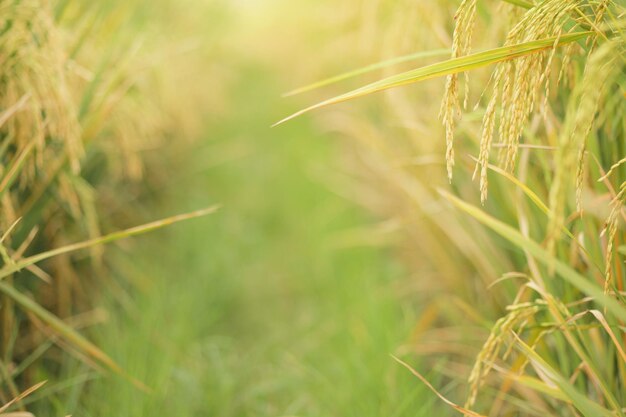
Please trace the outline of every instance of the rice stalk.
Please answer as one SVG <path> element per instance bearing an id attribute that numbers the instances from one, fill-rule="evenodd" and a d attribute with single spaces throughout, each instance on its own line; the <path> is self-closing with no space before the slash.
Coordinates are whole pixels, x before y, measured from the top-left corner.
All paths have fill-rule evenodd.
<path id="1" fill-rule="evenodd" d="M 449 61 L 389 77 L 310 107 L 296 114 L 422 80 L 446 68 L 445 92 L 440 111 L 445 139 L 446 169 L 449 178 L 454 165 L 468 175 L 470 159 L 475 160 L 474 175 L 480 175 L 480 197 L 484 210 L 471 203 L 470 185 L 466 177 L 457 175 L 451 191 L 441 193 L 452 205 L 499 236 L 485 239 L 502 250 L 499 255 L 512 263 L 510 268 L 496 275 L 469 260 L 467 269 L 454 269 L 462 257 L 454 251 L 465 243 L 464 230 L 475 231 L 474 240 L 464 248 L 480 248 L 483 259 L 493 263 L 500 261 L 479 237 L 483 229 L 470 220 L 452 223 L 447 210 L 432 200 L 438 166 L 407 165 L 406 160 L 425 159 L 434 152 L 424 138 L 440 135 L 428 122 L 427 91 L 412 90 L 403 97 L 400 90 L 389 94 L 386 108 L 379 115 L 385 122 L 375 120 L 340 129 L 342 134 L 364 140 L 363 165 L 373 172 L 368 179 L 379 187 L 380 203 L 369 203 L 375 211 L 405 220 L 408 238 L 403 252 L 422 254 L 433 262 L 407 256 L 423 290 L 429 294 L 441 285 L 426 281 L 424 269 L 435 277 L 455 282 L 445 293 L 447 297 L 459 297 L 480 311 L 474 315 L 495 323 L 478 353 L 468 379 L 465 408 L 480 410 L 491 406 L 490 415 L 623 415 L 625 366 L 620 331 L 626 319 L 621 257 L 622 227 L 624 196 L 623 183 L 624 121 L 624 2 L 545 0 L 537 3 L 509 2 L 516 6 L 494 10 L 477 2 L 460 1 L 452 42 L 453 56 Z M 454 144 L 472 156 L 454 161 L 453 138 L 455 124 L 468 96 L 461 100 L 459 73 L 481 67 L 479 53 L 471 53 L 472 39 L 492 41 L 492 33 L 472 29 L 484 23 L 493 26 L 503 34 L 502 48 L 549 42 L 545 47 L 500 59 L 491 56 L 495 68 L 486 77 L 472 76 L 472 86 L 481 81 L 489 88 L 483 108 L 482 98 L 459 130 L 465 141 Z M 471 323 L 466 314 L 455 316 L 447 310 L 440 317 L 445 324 Z M 410 119 L 417 133 L 385 126 L 391 121 Z M 518 299 L 524 288 L 532 288 L 541 298 L 531 302 Z M 515 316 L 512 306 L 539 306 L 523 318 Z M 508 272 L 530 280 L 520 288 L 518 281 L 498 279 Z M 455 380 L 463 371 L 451 364 L 448 374 Z M 459 359 L 442 347 L 438 357 Z M 430 239 L 432 230 L 442 230 L 445 237 Z M 500 148 L 498 164 L 490 159 L 495 148 Z M 597 167 L 584 163 L 589 156 L 598 161 Z M 490 290 L 501 289 L 496 295 L 485 291 L 486 281 Z M 601 184 L 587 180 L 600 177 Z M 506 379 L 497 385 L 497 375 Z M 462 61 L 467 67 L 455 66 Z"/>
<path id="2" fill-rule="evenodd" d="M 475 207 L 459 199 L 444 191 L 440 191 L 441 195 L 457 207 L 487 226 L 518 247 L 526 249 L 532 255 L 546 266 L 550 266 L 566 281 L 588 295 L 594 297 L 597 302 L 602 305 L 621 320 L 626 320 L 626 307 L 620 303 L 605 295 L 603 289 L 590 282 L 565 263 L 558 260 L 545 249 L 535 242 L 528 239 L 516 230 L 509 226 L 481 211 Z M 537 283 L 541 289 L 542 282 Z"/>
<path id="3" fill-rule="evenodd" d="M 576 88 L 570 101 L 562 130 L 559 139 L 559 144 L 555 157 L 555 174 L 549 193 L 550 219 L 547 231 L 548 250 L 553 252 L 556 240 L 564 224 L 566 203 L 570 191 L 575 185 L 576 189 L 576 204 L 580 212 L 583 181 L 583 174 L 584 158 L 587 140 L 592 128 L 599 106 L 604 95 L 620 72 L 620 66 L 617 56 L 621 51 L 618 43 L 607 42 L 589 56 L 586 64 L 582 81 Z M 571 180 L 571 172 L 576 172 L 575 182 Z"/>
<path id="4" fill-rule="evenodd" d="M 614 284 L 613 263 L 615 249 L 614 245 L 617 237 L 618 228 L 624 205 L 626 205 L 626 180 L 621 184 L 619 193 L 613 198 L 610 204 L 611 210 L 606 222 L 603 234 L 606 230 L 607 242 L 605 258 L 605 278 L 604 289 L 606 295 L 611 291 Z"/>
<path id="5" fill-rule="evenodd" d="M 11 371 L 15 365 L 20 372 L 13 377 L 18 388 L 32 385 L 42 373 L 54 374 L 59 351 L 66 349 L 90 363 L 97 363 L 79 350 L 81 346 L 97 351 L 86 336 L 75 330 L 67 323 L 67 318 L 90 307 L 86 289 L 96 286 L 98 277 L 104 277 L 109 266 L 103 253 L 102 243 L 146 232 L 211 210 L 171 218 L 115 233 L 104 233 L 137 217 L 137 212 L 129 208 L 137 204 L 140 181 L 157 183 L 156 178 L 144 178 L 146 149 L 155 149 L 174 135 L 188 141 L 194 137 L 189 125 L 202 118 L 202 114 L 180 116 L 181 102 L 187 100 L 180 88 L 167 96 L 160 83 L 172 77 L 153 56 L 179 54 L 179 41 L 155 42 L 149 47 L 136 40 L 139 31 L 150 29 L 140 25 L 136 18 L 145 6 L 141 1 L 96 3 L 80 0 L 53 2 L 46 0 L 0 0 L 0 190 L 1 270 L 5 271 L 2 281 L 0 329 L 3 365 Z M 88 249 L 91 255 L 91 266 L 69 256 L 70 251 Z M 56 340 L 61 349 L 40 349 L 55 332 L 70 338 Z M 179 57 L 173 66 L 179 69 L 191 65 L 189 57 Z M 10 398 L 1 387 L 0 400 Z M 36 264 L 45 259 L 51 259 L 44 264 Z"/>

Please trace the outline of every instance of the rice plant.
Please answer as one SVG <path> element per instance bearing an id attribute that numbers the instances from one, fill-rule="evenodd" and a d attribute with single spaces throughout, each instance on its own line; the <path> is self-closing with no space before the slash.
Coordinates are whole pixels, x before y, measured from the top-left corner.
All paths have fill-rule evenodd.
<path id="1" fill-rule="evenodd" d="M 0 126 L 1 148 L 0 194 L 2 209 L 0 216 L 2 265 L 0 274 L 1 310 L 0 328 L 2 353 L 0 369 L 3 385 L 0 391 L 1 412 L 15 410 L 26 412 L 25 398 L 42 388 L 46 379 L 56 374 L 70 355 L 97 369 L 106 369 L 125 375 L 124 371 L 79 330 L 99 320 L 87 293 L 102 284 L 95 278 L 104 278 L 107 268 L 101 245 L 153 230 L 175 222 L 209 214 L 214 207 L 118 231 L 106 233 L 142 219 L 137 213 L 128 212 L 125 222 L 117 219 L 119 209 L 137 196 L 132 186 L 142 179 L 143 165 L 140 150 L 156 140 L 166 140 L 170 127 L 160 121 L 177 116 L 158 104 L 158 92 L 152 79 L 155 68 L 146 67 L 145 52 L 135 45 L 134 32 L 124 34 L 140 4 L 125 3 L 115 10 L 112 5 L 78 1 L 7 1 L 0 2 L 1 107 Z M 90 251 L 89 262 L 73 254 Z M 180 120 L 174 123 L 178 129 L 190 124 Z M 130 382 L 143 389 L 143 384 L 130 378 Z"/>
<path id="2" fill-rule="evenodd" d="M 624 4 L 620 2 L 565 1 L 515 2 L 497 5 L 463 0 L 454 16 L 451 59 L 398 74 L 316 104 L 284 120 L 324 106 L 440 76 L 446 76 L 445 91 L 439 115 L 444 125 L 446 170 L 454 193 L 429 187 L 414 165 L 400 162 L 410 160 L 385 135 L 389 128 L 378 122 L 376 145 L 367 151 L 366 163 L 384 183 L 380 198 L 387 198 L 394 187 L 402 200 L 407 200 L 417 214 L 399 210 L 389 203 L 384 211 L 405 220 L 425 242 L 444 241 L 447 249 L 428 248 L 433 274 L 450 276 L 451 286 L 443 290 L 444 296 L 465 299 L 462 308 L 482 326 L 491 321 L 491 329 L 468 372 L 465 392 L 452 393 L 461 406 L 453 406 L 467 415 L 623 415 L 626 389 L 623 324 L 625 318 L 623 252 L 624 181 L 623 174 L 624 136 Z M 455 146 L 470 154 L 463 162 L 461 179 L 455 174 Z M 467 120 L 462 121 L 462 145 L 457 141 L 459 117 L 473 99 L 476 103 Z M 474 185 L 466 179 L 479 175 L 479 199 L 485 210 L 472 205 Z M 473 53 L 474 43 L 501 38 L 497 47 Z M 455 253 L 468 260 L 469 269 L 450 272 L 449 264 L 460 263 Z M 494 69 L 475 80 L 469 71 L 489 64 Z M 386 108 L 385 114 L 394 119 L 406 115 L 407 109 Z M 497 162 L 491 162 L 494 147 L 499 149 Z M 489 37 L 488 24 L 498 36 Z M 475 85 L 483 93 L 472 96 Z M 447 202 L 460 211 L 452 212 Z M 416 98 L 415 107 L 424 109 Z M 393 106 L 390 94 L 387 107 Z"/>
<path id="3" fill-rule="evenodd" d="M 440 0 L 258 2 L 27 0 L 0 0 L 0 380 L 0 416 L 67 413 L 137 415 L 162 412 L 196 415 L 420 415 L 439 414 L 490 415 L 622 416 L 626 414 L 625 282 L 626 120 L 626 4 L 621 0 Z M 210 226 L 191 227 L 142 247 L 105 254 L 103 245 L 217 211 L 217 204 L 197 210 L 215 194 L 226 199 L 225 215 Z M 296 100 L 316 102 L 268 127 Z M 303 175 L 306 164 L 317 158 L 339 162 Z M 380 224 L 358 226 L 364 214 L 342 198 L 364 207 Z M 334 144 L 304 142 L 330 136 Z M 184 213 L 153 221 L 155 213 Z M 166 317 L 175 327 L 154 329 Z M 307 113 L 309 122 L 292 120 Z"/>

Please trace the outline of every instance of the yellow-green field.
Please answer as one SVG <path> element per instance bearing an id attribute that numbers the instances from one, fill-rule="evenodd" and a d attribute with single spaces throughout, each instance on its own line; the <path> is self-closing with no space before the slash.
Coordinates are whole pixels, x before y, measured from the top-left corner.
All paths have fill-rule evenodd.
<path id="1" fill-rule="evenodd" d="M 339 1 L 117 0 L 0 0 L 0 257 L 0 417 L 85 416 L 243 416 L 313 417 L 350 416 L 626 416 L 626 209 L 626 3 L 622 0 L 343 0 Z"/>

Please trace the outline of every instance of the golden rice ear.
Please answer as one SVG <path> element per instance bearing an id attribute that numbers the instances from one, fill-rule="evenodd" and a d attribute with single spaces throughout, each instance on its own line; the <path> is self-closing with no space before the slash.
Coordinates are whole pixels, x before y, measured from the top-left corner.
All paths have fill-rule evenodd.
<path id="1" fill-rule="evenodd" d="M 511 305 L 507 307 L 509 313 L 497 320 L 492 329 L 488 338 L 479 353 L 476 359 L 468 380 L 469 388 L 469 393 L 463 408 L 470 409 L 474 407 L 480 389 L 488 375 L 495 361 L 500 355 L 502 348 L 510 337 L 511 333 L 515 331 L 520 332 L 524 326 L 539 310 L 539 306 L 530 304 L 525 304 L 521 305 Z"/>
<path id="2" fill-rule="evenodd" d="M 575 89 L 569 102 L 566 116 L 559 138 L 559 143 L 555 157 L 555 174 L 550 189 L 549 196 L 550 218 L 546 234 L 548 251 L 552 252 L 563 227 L 566 216 L 566 203 L 571 190 L 576 186 L 576 206 L 581 209 L 581 198 L 584 179 L 584 161 L 586 142 L 592 128 L 601 100 L 612 80 L 619 75 L 621 68 L 616 59 L 618 55 L 618 43 L 606 42 L 592 53 L 586 61 L 583 79 Z M 575 181 L 570 180 L 573 172 L 577 173 Z"/>
<path id="3" fill-rule="evenodd" d="M 626 202 L 626 181 L 621 183 L 621 184 L 619 193 L 611 200 L 611 211 L 606 222 L 607 240 L 607 244 L 605 258 L 605 279 L 604 290 L 605 294 L 611 292 L 613 284 L 613 269 L 614 247 L 620 220 L 620 215 Z"/>
<path id="4" fill-rule="evenodd" d="M 1 128 L 7 139 L 14 144 L 18 152 L 22 150 L 34 140 L 37 144 L 34 158 L 25 169 L 24 174 L 33 177 L 35 166 L 42 167 L 44 162 L 44 150 L 47 142 L 55 142 L 61 145 L 75 173 L 79 171 L 79 161 L 83 154 L 77 111 L 70 89 L 67 74 L 67 59 L 56 27 L 53 21 L 52 6 L 47 2 L 27 0 L 13 3 L 11 12 L 5 15 L 11 19 L 11 29 L 3 34 L 3 56 L 0 74 L 3 81 L 0 87 L 0 107 L 7 109 L 19 102 L 24 96 L 28 97 L 21 110 L 12 115 Z"/>
<path id="5" fill-rule="evenodd" d="M 535 109 L 540 87 L 545 86 L 543 105 L 540 109 L 545 113 L 550 87 L 550 77 L 557 46 L 563 34 L 563 28 L 571 13 L 581 2 L 566 2 L 559 0 L 542 2 L 538 5 L 514 3 L 527 9 L 517 24 L 509 31 L 504 45 L 509 46 L 554 37 L 554 44 L 550 52 L 542 51 L 531 55 L 519 57 L 513 60 L 499 63 L 493 74 L 494 85 L 493 92 L 483 119 L 479 158 L 481 201 L 486 201 L 488 189 L 487 166 L 494 135 L 497 103 L 501 107 L 498 132 L 499 141 L 504 145 L 500 152 L 500 162 L 506 171 L 514 172 L 520 138 L 529 117 Z M 451 180 L 454 163 L 454 152 L 453 145 L 456 114 L 460 112 L 458 74 L 452 74 L 447 77 L 445 91 L 439 115 L 445 128 L 446 142 L 446 156 L 448 175 Z M 471 41 L 476 12 L 476 1 L 463 1 L 455 15 L 456 23 L 453 39 L 452 58 L 468 54 L 471 48 Z M 468 79 L 465 72 L 466 90 L 464 106 L 466 108 Z"/>
<path id="6" fill-rule="evenodd" d="M 447 75 L 444 96 L 441 105 L 439 116 L 445 126 L 446 144 L 446 163 L 449 180 L 452 180 L 454 161 L 454 151 L 453 147 L 455 123 L 455 117 L 460 111 L 460 107 L 458 93 L 458 73 Z M 455 15 L 456 24 L 453 36 L 451 58 L 457 58 L 469 54 L 471 50 L 471 42 L 476 16 L 476 0 L 463 0 Z M 469 80 L 469 76 L 467 71 L 464 72 L 465 82 L 465 89 L 464 108 L 467 107 Z"/>
<path id="7" fill-rule="evenodd" d="M 538 91 L 544 80 L 548 80 L 550 76 L 552 59 L 547 57 L 546 51 L 530 56 L 522 57 L 509 63 L 503 63 L 502 66 L 509 65 L 509 71 L 501 71 L 497 74 L 499 78 L 499 84 L 503 86 L 502 99 L 502 107 L 499 125 L 499 139 L 505 145 L 500 154 L 500 161 L 506 171 L 513 172 L 516 163 L 519 141 L 528 119 L 534 109 L 538 96 Z M 505 45 L 512 45 L 521 42 L 556 36 L 555 47 L 562 36 L 563 26 L 571 12 L 579 2 L 547 1 L 527 11 L 519 22 L 508 33 Z"/>
<path id="8" fill-rule="evenodd" d="M 480 141 L 480 145 L 479 156 L 477 164 L 477 168 L 480 167 L 480 183 L 481 203 L 484 204 L 487 198 L 488 190 L 488 172 L 489 156 L 492 143 L 496 117 L 496 106 L 498 99 L 497 91 L 498 87 L 497 84 L 494 90 L 495 92 L 488 105 L 483 120 L 483 134 Z"/>

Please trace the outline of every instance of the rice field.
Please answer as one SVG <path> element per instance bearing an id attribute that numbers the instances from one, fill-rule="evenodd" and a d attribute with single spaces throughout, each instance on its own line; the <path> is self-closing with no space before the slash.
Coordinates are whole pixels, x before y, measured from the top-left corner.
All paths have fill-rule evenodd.
<path id="1" fill-rule="evenodd" d="M 622 416 L 626 414 L 626 209 L 626 4 L 621 0 L 302 1 L 144 0 L 93 2 L 82 0 L 0 0 L 0 257 L 0 417 L 114 416 Z"/>

